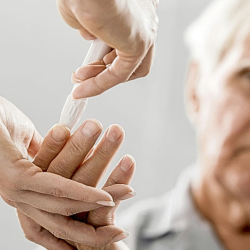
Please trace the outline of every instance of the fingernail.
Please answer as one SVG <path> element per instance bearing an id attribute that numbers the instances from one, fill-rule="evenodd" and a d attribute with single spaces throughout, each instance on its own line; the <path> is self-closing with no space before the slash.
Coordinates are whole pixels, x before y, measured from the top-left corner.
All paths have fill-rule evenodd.
<path id="1" fill-rule="evenodd" d="M 118 199 L 120 200 L 124 200 L 129 199 L 137 195 L 138 194 L 134 191 L 130 192 Z"/>
<path id="2" fill-rule="evenodd" d="M 81 80 L 76 77 L 76 72 L 73 72 L 71 76 L 71 82 L 73 83 L 77 83 L 75 84 L 80 83 L 81 83 Z"/>
<path id="3" fill-rule="evenodd" d="M 82 131 L 85 136 L 90 138 L 95 136 L 101 129 L 101 125 L 98 121 L 98 124 L 96 120 L 96 122 L 92 121 L 87 121 L 84 126 L 83 125 Z"/>
<path id="4" fill-rule="evenodd" d="M 125 233 L 122 233 L 113 237 L 112 242 L 111 240 L 112 243 L 120 241 L 128 237 L 129 235 L 129 233 L 127 232 L 123 232 Z"/>
<path id="5" fill-rule="evenodd" d="M 111 125 L 108 130 L 106 135 L 108 140 L 111 142 L 114 142 L 118 140 L 122 135 L 124 131 L 123 131 L 122 127 L 121 127 L 117 125 Z"/>
<path id="6" fill-rule="evenodd" d="M 115 203 L 111 201 L 99 201 L 95 203 L 97 203 L 97 204 L 105 206 L 115 206 Z"/>
<path id="7" fill-rule="evenodd" d="M 122 160 L 121 165 L 121 169 L 125 172 L 129 171 L 135 163 L 135 159 L 131 156 L 130 155 L 126 155 Z"/>
<path id="8" fill-rule="evenodd" d="M 55 125 L 52 129 L 52 135 L 53 139 L 57 142 L 62 142 L 66 139 L 67 135 L 66 127 L 65 129 L 63 126 L 59 125 Z"/>

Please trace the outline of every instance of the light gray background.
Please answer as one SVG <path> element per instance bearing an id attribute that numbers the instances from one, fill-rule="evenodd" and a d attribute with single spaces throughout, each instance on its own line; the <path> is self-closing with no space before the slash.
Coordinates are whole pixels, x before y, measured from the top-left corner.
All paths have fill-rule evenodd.
<path id="1" fill-rule="evenodd" d="M 132 185 L 138 193 L 137 197 L 130 201 L 125 202 L 124 207 L 138 200 L 165 192 L 173 186 L 180 171 L 186 166 L 194 161 L 196 152 L 194 132 L 185 115 L 183 96 L 183 89 L 188 53 L 183 42 L 183 32 L 185 28 L 200 12 L 210 0 L 162 0 L 158 11 L 160 19 L 159 34 L 157 40 L 157 52 L 154 65 L 151 74 L 147 78 L 120 85 L 100 96 L 90 99 L 84 118 L 95 118 L 100 120 L 105 128 L 112 123 L 117 123 L 123 126 L 126 132 L 126 140 L 113 162 L 111 169 L 125 153 L 133 154 L 137 162 L 137 170 Z M 18 107 L 33 121 L 40 133 L 44 136 L 50 127 L 58 121 L 63 104 L 72 87 L 70 80 L 71 73 L 81 64 L 90 44 L 82 39 L 75 30 L 68 27 L 61 19 L 57 11 L 55 1 L 35 0 L 0 0 L 0 82 L 1 90 L 0 95 L 8 99 Z M 0 249 L 19 250 L 32 250 L 35 246 L 25 239 L 13 209 L 0 200 Z"/>

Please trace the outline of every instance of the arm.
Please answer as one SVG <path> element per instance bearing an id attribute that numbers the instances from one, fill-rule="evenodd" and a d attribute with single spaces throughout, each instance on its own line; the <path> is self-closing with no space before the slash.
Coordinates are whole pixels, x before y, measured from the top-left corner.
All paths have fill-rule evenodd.
<path id="1" fill-rule="evenodd" d="M 57 0 L 58 8 L 64 20 L 72 27 L 79 30 L 80 34 L 86 39 L 91 40 L 95 38 L 99 38 L 114 49 L 111 53 L 104 57 L 102 61 L 106 65 L 111 65 L 108 67 L 103 67 L 103 64 L 95 68 L 98 75 L 86 80 L 85 72 L 81 67 L 76 71 L 75 76 L 77 83 L 81 82 L 73 94 L 76 99 L 100 94 L 110 88 L 120 83 L 145 76 L 149 73 L 152 63 L 154 55 L 154 47 L 158 25 L 158 18 L 156 14 L 156 10 L 159 0 L 135 0 L 131 1 L 123 0 Z"/>

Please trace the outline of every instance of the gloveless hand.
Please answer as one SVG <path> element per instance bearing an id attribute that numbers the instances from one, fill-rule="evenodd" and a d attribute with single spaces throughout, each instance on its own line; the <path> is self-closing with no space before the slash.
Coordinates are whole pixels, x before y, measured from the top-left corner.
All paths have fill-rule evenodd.
<path id="1" fill-rule="evenodd" d="M 106 246 L 112 247 L 119 246 L 117 249 L 128 249 L 121 243 L 113 243 L 120 240 L 127 236 L 123 229 L 115 226 L 114 221 L 114 213 L 119 200 L 123 200 L 133 197 L 134 193 L 132 188 L 128 185 L 134 172 L 135 163 L 130 156 L 125 156 L 110 175 L 103 189 L 110 194 L 117 203 L 111 210 L 102 210 L 103 206 L 93 207 L 90 212 L 85 212 L 78 214 L 75 210 L 75 215 L 71 217 L 57 215 L 35 209 L 31 207 L 18 204 L 18 210 L 19 218 L 25 234 L 27 238 L 49 249 L 71 250 L 76 248 L 80 250 L 85 249 L 105 249 Z M 73 135 L 69 138 L 69 133 L 64 135 L 67 143 L 60 143 L 54 140 L 52 136 L 52 130 L 47 134 L 39 151 L 34 160 L 35 164 L 45 171 L 65 177 L 81 183 L 86 183 L 84 185 L 95 187 L 99 181 L 122 142 L 124 137 L 124 133 L 121 127 L 113 124 L 104 134 L 99 143 L 95 147 L 94 145 L 101 132 L 101 127 L 100 123 L 94 120 L 87 120 L 79 127 Z M 65 127 L 58 125 L 52 129 L 60 130 Z M 56 227 L 61 230 L 49 230 Z M 62 204 L 62 209 L 69 209 Z M 82 133 L 87 130 L 90 133 Z"/>
<path id="2" fill-rule="evenodd" d="M 99 207 L 104 204 L 108 206 L 113 204 L 113 200 L 110 194 L 102 190 L 96 189 L 48 172 L 43 172 L 41 168 L 27 159 L 28 154 L 33 158 L 37 153 L 42 143 L 42 138 L 36 130 L 32 122 L 19 110 L 12 104 L 4 98 L 0 98 L 0 193 L 2 198 L 10 205 L 15 207 L 19 204 L 26 208 L 38 209 L 45 213 L 51 213 L 63 215 L 71 215 L 79 212 L 88 211 Z M 51 130 L 51 134 L 55 141 L 59 141 L 63 137 L 70 132 L 56 131 Z M 59 226 L 55 222 L 55 220 L 50 220 L 54 224 L 49 226 L 49 229 L 53 231 L 60 230 Z M 65 144 L 67 140 L 65 138 L 59 143 Z M 34 218 L 32 213 L 26 211 L 32 219 Z M 47 149 L 50 154 L 54 152 Z"/>
<path id="3" fill-rule="evenodd" d="M 102 61 L 104 65 L 94 67 L 97 74 L 89 77 L 84 76 L 85 69 L 79 68 L 74 75 L 74 79 L 80 84 L 73 93 L 74 98 L 79 98 L 88 97 L 100 94 L 110 88 L 120 83 L 130 80 L 145 76 L 149 73 L 152 63 L 154 55 L 154 48 L 158 25 L 158 18 L 156 12 L 159 0 L 135 0 L 131 1 L 123 0 L 57 0 L 58 8 L 64 20 L 72 27 L 79 30 L 80 34 L 86 39 L 91 40 L 98 37 L 113 49 L 110 54 L 104 57 Z M 104 66 L 109 64 L 109 68 Z"/>

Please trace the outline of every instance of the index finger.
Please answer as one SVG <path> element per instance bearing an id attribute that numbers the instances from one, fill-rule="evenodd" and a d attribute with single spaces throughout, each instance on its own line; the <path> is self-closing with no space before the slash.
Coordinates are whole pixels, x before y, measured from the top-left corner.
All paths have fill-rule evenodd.
<path id="1" fill-rule="evenodd" d="M 98 95 L 111 88 L 123 82 L 127 81 L 139 65 L 142 59 L 142 56 L 127 57 L 118 52 L 117 51 L 117 56 L 111 65 L 102 72 L 96 76 L 89 79 L 79 84 L 75 89 L 72 94 L 73 98 L 77 99 L 89 97 Z"/>

